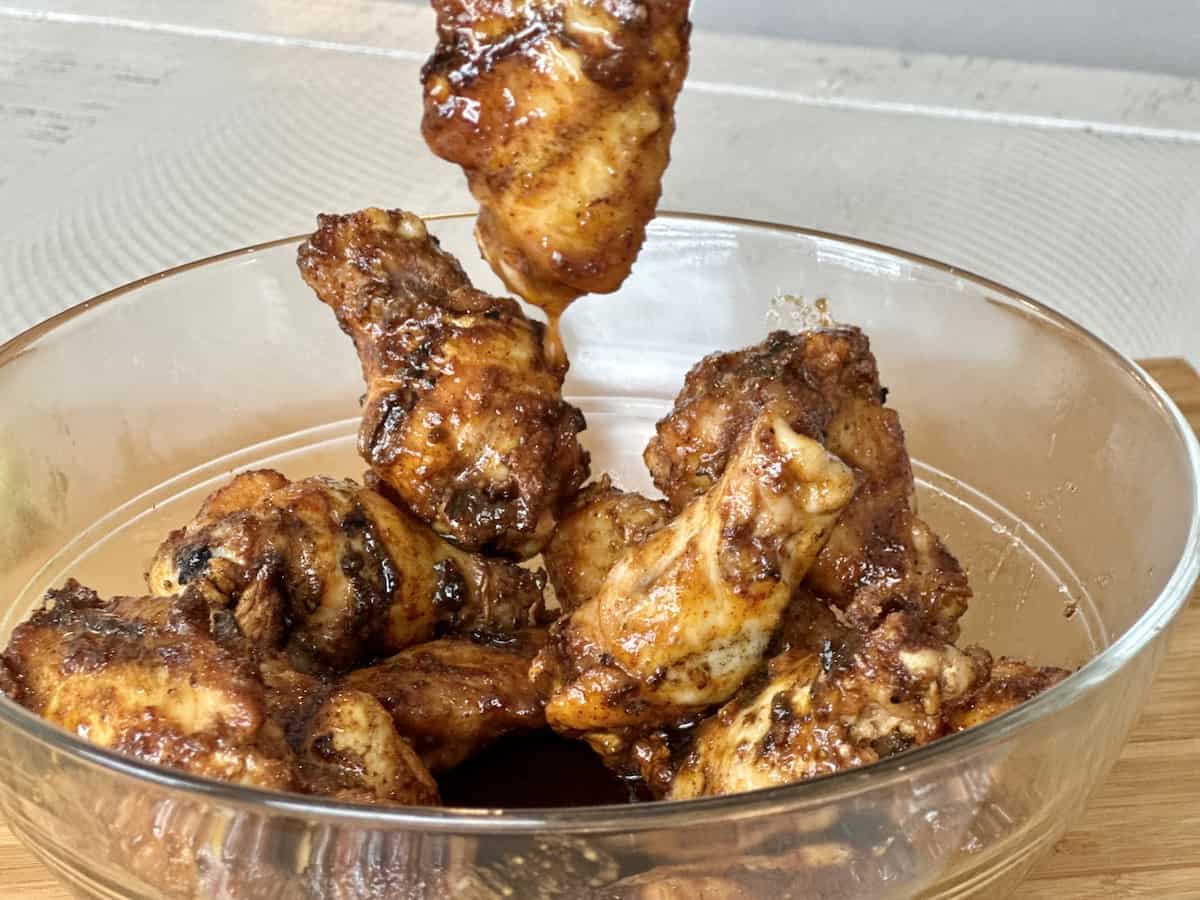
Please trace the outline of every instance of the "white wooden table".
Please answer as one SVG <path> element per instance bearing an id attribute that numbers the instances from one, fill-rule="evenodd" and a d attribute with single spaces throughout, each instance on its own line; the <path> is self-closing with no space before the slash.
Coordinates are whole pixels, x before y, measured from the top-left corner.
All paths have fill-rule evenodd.
<path id="1" fill-rule="evenodd" d="M 797 223 L 855 234 L 941 258 L 1011 284 L 1072 314 L 1131 354 L 1200 358 L 1200 82 L 1170 77 L 829 47 L 699 33 L 662 205 Z M 432 17 L 423 7 L 383 0 L 10 0 L 0 7 L 0 338 L 108 287 L 177 263 L 310 227 L 315 212 L 389 203 L 427 212 L 470 207 L 459 172 L 428 154 L 419 137 L 418 69 L 431 44 Z"/>

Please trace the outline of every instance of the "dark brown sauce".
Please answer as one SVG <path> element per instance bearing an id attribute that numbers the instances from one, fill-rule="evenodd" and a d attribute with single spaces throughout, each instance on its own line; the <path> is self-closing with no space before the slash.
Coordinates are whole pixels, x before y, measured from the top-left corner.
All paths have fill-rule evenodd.
<path id="1" fill-rule="evenodd" d="M 606 768 L 595 753 L 583 742 L 561 737 L 548 729 L 505 736 L 462 765 L 440 776 L 439 785 L 443 805 L 476 808 L 514 808 L 588 806 L 631 803 L 641 799 L 639 782 L 627 782 Z"/>
<path id="2" fill-rule="evenodd" d="M 548 320 L 545 334 L 544 345 L 547 362 L 555 370 L 565 372 L 569 364 L 561 337 L 560 330 L 561 311 L 548 312 Z"/>

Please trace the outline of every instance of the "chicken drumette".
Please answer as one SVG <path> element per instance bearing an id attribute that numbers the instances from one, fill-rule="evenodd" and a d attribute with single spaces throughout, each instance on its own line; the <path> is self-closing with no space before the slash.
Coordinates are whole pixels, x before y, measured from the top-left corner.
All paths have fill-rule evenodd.
<path id="1" fill-rule="evenodd" d="M 687 0 L 537 0 L 518 4 L 497 0 L 435 0 L 439 45 L 423 71 L 425 97 L 424 136 L 433 152 L 463 167 L 480 208 L 476 234 L 484 255 L 511 290 L 555 313 L 582 293 L 615 291 L 628 275 L 658 200 L 674 127 L 674 104 L 686 74 L 690 26 Z"/>
<path id="2" fill-rule="evenodd" d="M 540 577 L 509 562 L 463 551 L 443 540 L 421 522 L 377 493 L 349 481 L 316 477 L 292 483 L 275 471 L 263 470 L 241 474 L 206 500 L 194 522 L 168 536 L 153 562 L 147 579 L 154 594 L 170 596 L 188 587 L 201 592 L 215 608 L 229 609 L 243 633 L 260 647 L 285 648 L 296 666 L 306 670 L 341 670 L 430 639 L 446 631 L 508 633 L 539 623 L 543 612 Z"/>
<path id="3" fill-rule="evenodd" d="M 544 345 L 544 326 L 525 317 L 517 301 L 476 291 L 457 262 L 441 249 L 420 218 L 407 212 L 370 209 L 344 216 L 321 215 L 318 229 L 299 249 L 300 272 L 321 300 L 333 309 L 340 325 L 355 341 L 367 387 L 358 447 L 363 458 L 404 503 L 438 532 L 465 548 L 527 558 L 539 552 L 551 533 L 558 508 L 572 497 L 587 475 L 587 455 L 576 438 L 585 425 L 581 413 L 561 398 L 565 363 L 549 360 Z"/>
<path id="4" fill-rule="evenodd" d="M 412 647 L 378 664 L 346 675 L 342 685 L 374 696 L 392 716 L 398 731 L 412 741 L 426 766 L 437 773 L 457 766 L 502 734 L 544 727 L 543 703 L 527 674 L 532 660 L 545 641 L 545 630 L 532 628 L 513 635 L 480 641 L 459 637 L 442 639 Z"/>

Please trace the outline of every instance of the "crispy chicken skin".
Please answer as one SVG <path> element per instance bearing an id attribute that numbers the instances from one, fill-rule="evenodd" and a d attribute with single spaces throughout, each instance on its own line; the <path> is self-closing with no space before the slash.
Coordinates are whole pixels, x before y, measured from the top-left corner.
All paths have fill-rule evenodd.
<path id="1" fill-rule="evenodd" d="M 670 514 L 666 503 L 616 488 L 605 474 L 581 492 L 563 515 L 550 541 L 543 552 L 543 562 L 557 601 L 564 612 L 572 611 L 596 594 L 608 573 L 629 548 L 638 545 L 669 521 Z"/>
<path id="2" fill-rule="evenodd" d="M 435 0 L 439 44 L 422 72 L 425 95 L 424 137 L 434 153 L 463 167 L 480 209 L 476 234 L 482 253 L 510 289 L 530 301 L 557 311 L 582 293 L 615 291 L 628 275 L 658 201 L 674 128 L 674 103 L 686 75 L 690 26 L 687 0 L 536 0 L 519 4 L 494 0 Z"/>
<path id="3" fill-rule="evenodd" d="M 807 584 L 814 592 L 845 610 L 850 621 L 867 630 L 896 608 L 911 610 L 930 622 L 946 640 L 954 641 L 971 593 L 960 565 L 917 515 L 913 476 L 898 416 L 882 405 L 884 394 L 866 336 L 857 328 L 839 327 L 792 334 L 778 330 L 758 345 L 739 351 L 709 355 L 691 370 L 670 414 L 661 421 L 644 455 L 651 474 L 676 511 L 709 488 L 720 475 L 737 440 L 763 409 L 770 409 L 798 432 L 819 440 L 857 472 L 861 484 L 808 575 Z"/>
<path id="4" fill-rule="evenodd" d="M 456 767 L 502 734 L 545 726 L 543 704 L 528 675 L 531 661 L 545 641 L 545 630 L 533 629 L 486 643 L 463 638 L 447 638 L 411 647 L 378 664 L 349 674 L 342 685 L 374 696 L 391 715 L 399 732 L 411 740 L 425 765 L 435 773 Z"/>
<path id="5" fill-rule="evenodd" d="M 547 721 L 554 729 L 570 733 L 593 732 L 666 723 L 727 699 L 759 664 L 791 594 L 824 543 L 834 522 L 853 494 L 855 478 L 849 469 L 815 442 L 795 433 L 785 422 L 765 412 L 746 433 L 718 482 L 664 527 L 624 555 L 608 575 L 598 593 L 553 627 L 551 642 L 534 663 L 534 676 L 548 688 Z"/>
<path id="6" fill-rule="evenodd" d="M 418 517 L 464 548 L 499 553 L 525 559 L 539 552 L 552 531 L 558 509 L 587 478 L 587 455 L 576 438 L 585 425 L 581 412 L 563 400 L 561 390 L 565 366 L 550 362 L 544 346 L 544 326 L 527 318 L 516 301 L 475 290 L 457 262 L 441 249 L 420 218 L 408 212 L 369 209 L 348 215 L 321 215 L 318 230 L 299 248 L 299 270 L 320 299 L 332 308 L 341 327 L 355 342 L 367 387 L 358 447 L 364 459 Z"/>
<path id="7" fill-rule="evenodd" d="M 974 648 L 963 652 L 931 635 L 907 613 L 893 613 L 867 635 L 852 632 L 834 636 L 817 654 L 799 647 L 772 659 L 762 677 L 749 681 L 741 693 L 696 729 L 691 748 L 670 785 L 669 800 L 736 792 L 804 780 L 871 763 L 910 747 L 926 744 L 945 733 L 944 713 L 948 704 L 986 681 L 991 661 L 987 652 Z"/>
<path id="8" fill-rule="evenodd" d="M 147 577 L 152 593 L 168 597 L 184 588 L 196 588 L 217 608 L 229 608 L 244 634 L 262 648 L 285 648 L 295 665 L 307 670 L 344 669 L 450 631 L 510 632 L 538 622 L 543 613 L 539 577 L 507 561 L 462 551 L 436 535 L 429 527 L 375 492 L 349 481 L 317 477 L 291 483 L 277 472 L 262 470 L 240 474 L 206 500 L 194 521 L 171 534 L 157 552 Z"/>
<path id="9" fill-rule="evenodd" d="M 213 609 L 196 589 L 171 598 L 116 598 L 106 602 L 74 581 L 48 593 L 43 607 L 15 630 L 3 658 L 13 699 L 50 721 L 98 745 L 193 774 L 264 788 L 293 791 L 375 803 L 436 804 L 436 785 L 412 749 L 395 730 L 391 718 L 372 696 L 351 690 L 329 690 L 315 678 L 292 672 L 278 656 L 266 657 L 242 635 L 228 612 Z"/>

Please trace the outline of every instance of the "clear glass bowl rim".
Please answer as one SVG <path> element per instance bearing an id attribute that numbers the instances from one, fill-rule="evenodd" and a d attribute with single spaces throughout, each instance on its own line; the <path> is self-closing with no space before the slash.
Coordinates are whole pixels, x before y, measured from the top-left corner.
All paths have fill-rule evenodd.
<path id="1" fill-rule="evenodd" d="M 1069 705 L 1117 672 L 1166 628 L 1185 605 L 1200 574 L 1200 443 L 1175 403 L 1136 363 L 1072 319 L 1002 284 L 953 265 L 879 243 L 820 230 L 742 218 L 685 212 L 660 211 L 656 219 L 714 223 L 829 241 L 884 254 L 970 282 L 1030 316 L 1066 333 L 1108 358 L 1154 400 L 1170 418 L 1189 458 L 1192 517 L 1183 552 L 1159 596 L 1129 629 L 1060 684 L 1016 708 L 981 725 L 865 767 L 798 783 L 737 794 L 692 800 L 629 805 L 506 810 L 451 808 L 385 808 L 285 794 L 208 779 L 164 768 L 98 747 L 44 720 L 0 694 L 0 721 L 49 749 L 99 769 L 225 807 L 299 818 L 325 825 L 394 831 L 488 835 L 627 833 L 804 811 L 868 792 L 886 782 L 1008 736 Z M 0 370 L 51 331 L 105 303 L 153 283 L 208 265 L 302 241 L 307 235 L 295 235 L 232 250 L 164 270 L 97 295 L 36 324 L 0 346 Z M 475 213 L 424 215 L 430 221 L 473 219 Z"/>

